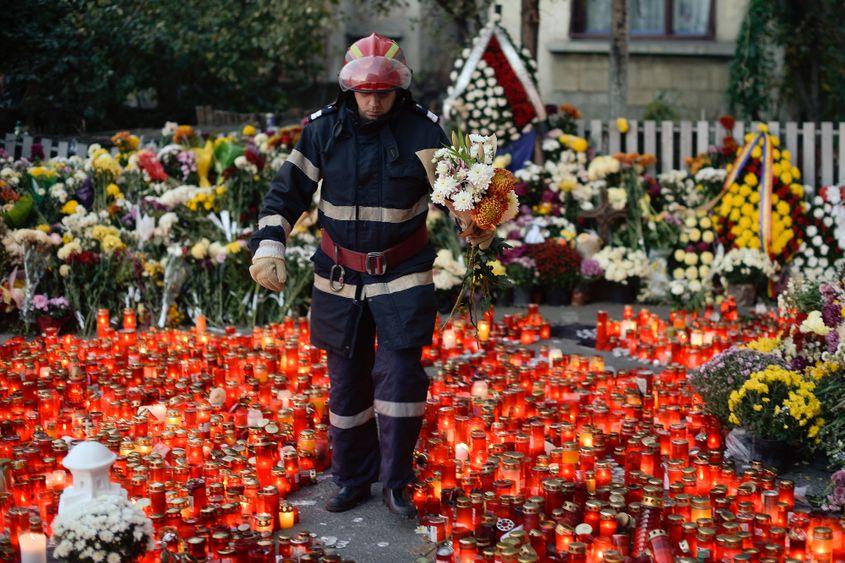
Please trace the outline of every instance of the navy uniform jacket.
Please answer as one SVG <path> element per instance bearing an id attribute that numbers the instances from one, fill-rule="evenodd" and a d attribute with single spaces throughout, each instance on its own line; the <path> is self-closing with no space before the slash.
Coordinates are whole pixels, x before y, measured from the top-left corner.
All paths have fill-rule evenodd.
<path id="1" fill-rule="evenodd" d="M 423 149 L 440 148 L 449 144 L 436 116 L 405 97 L 400 96 L 389 114 L 374 122 L 364 123 L 359 116 L 354 103 L 328 106 L 312 114 L 297 145 L 272 181 L 259 214 L 259 227 L 248 244 L 254 256 L 283 256 L 285 241 L 297 219 L 308 209 L 320 179 L 319 221 L 337 245 L 359 252 L 382 251 L 402 241 L 426 223 L 430 187 L 422 164 L 415 153 Z M 331 289 L 329 279 L 334 260 L 320 249 L 314 254 L 315 275 L 311 311 L 311 335 L 313 344 L 322 348 L 349 355 L 354 348 L 354 341 L 364 301 L 369 305 L 377 326 L 379 345 L 388 350 L 430 345 L 436 311 L 432 269 L 435 251 L 429 243 L 421 252 L 378 277 L 346 269 L 343 288 L 338 293 Z"/>

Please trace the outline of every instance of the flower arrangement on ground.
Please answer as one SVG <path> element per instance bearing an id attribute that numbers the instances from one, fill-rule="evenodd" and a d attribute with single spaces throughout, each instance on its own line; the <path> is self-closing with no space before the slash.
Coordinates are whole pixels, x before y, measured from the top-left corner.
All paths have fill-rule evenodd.
<path id="1" fill-rule="evenodd" d="M 718 417 L 724 425 L 729 426 L 733 424 L 730 420 L 731 413 L 728 401 L 731 394 L 741 388 L 753 373 L 757 373 L 771 366 L 787 367 L 785 361 L 775 353 L 758 351 L 750 348 L 732 347 L 717 355 L 710 361 L 691 373 L 689 379 L 692 386 L 701 397 L 708 412 Z"/>
<path id="2" fill-rule="evenodd" d="M 461 119 L 463 127 L 476 131 L 481 135 L 495 137 L 499 146 L 510 140 L 518 139 L 522 130 L 537 119 L 536 109 L 529 96 L 528 89 L 536 91 L 537 87 L 536 71 L 538 66 L 527 49 L 516 46 L 505 29 L 492 19 L 483 32 L 474 38 L 472 46 L 463 50 L 460 57 L 454 62 L 454 69 L 450 75 L 451 84 L 446 91 L 451 101 L 450 106 Z M 505 49 L 514 52 L 517 60 L 512 59 L 506 54 Z M 514 68 L 515 64 L 522 67 L 519 76 Z M 470 68 L 470 61 L 476 64 Z M 467 72 L 468 80 L 463 82 Z"/>
<path id="3" fill-rule="evenodd" d="M 762 160 L 762 148 L 758 146 L 752 150 L 750 157 L 737 177 L 737 181 L 732 183 L 716 207 L 715 224 L 721 240 L 729 248 L 748 248 L 758 250 L 762 248 L 760 236 L 760 191 L 761 175 L 765 172 Z M 768 249 L 769 255 L 779 263 L 786 263 L 800 247 L 799 228 L 805 224 L 806 204 L 803 200 L 805 188 L 799 182 L 801 175 L 800 170 L 792 164 L 790 150 L 780 148 L 778 136 L 770 135 L 773 148 L 773 163 L 771 171 L 773 182 L 771 205 L 772 218 L 771 243 Z M 746 144 L 754 139 L 757 133 L 747 133 L 745 139 Z M 761 124 L 759 131 L 764 133 L 768 130 Z M 743 147 L 737 147 L 738 154 Z"/>
<path id="4" fill-rule="evenodd" d="M 772 365 L 762 370 L 752 373 L 744 383 L 736 390 L 731 392 L 728 401 L 728 406 L 730 413 L 728 420 L 731 424 L 744 428 L 756 437 L 799 445 L 809 441 L 818 442 L 820 432 L 826 421 L 821 417 L 822 405 L 814 393 L 815 383 L 807 379 L 799 372 L 790 370 L 780 366 Z"/>
<path id="5" fill-rule="evenodd" d="M 822 190 L 820 194 L 813 197 L 809 204 L 807 215 L 807 224 L 800 229 L 801 246 L 792 261 L 789 268 L 791 275 L 805 277 L 809 279 L 834 279 L 843 266 L 843 250 L 836 237 L 836 207 L 827 200 L 826 194 L 838 194 L 838 190 Z"/>
<path id="6" fill-rule="evenodd" d="M 630 283 L 635 283 L 649 274 L 648 259 L 645 253 L 641 250 L 635 250 L 622 246 L 606 246 L 596 253 L 593 258 L 604 272 L 604 277 L 607 281 L 619 283 L 626 285 Z"/>
<path id="7" fill-rule="evenodd" d="M 712 273 L 719 276 L 723 285 L 727 284 L 729 291 L 732 286 L 753 285 L 758 295 L 775 275 L 778 266 L 765 254 L 759 250 L 751 248 L 733 248 L 728 251 L 717 253 L 712 266 Z"/>
<path id="8" fill-rule="evenodd" d="M 668 257 L 667 270 L 671 276 L 668 291 L 668 296 L 671 303 L 679 307 L 694 310 L 701 309 L 712 294 L 712 266 L 715 256 L 715 234 L 711 220 L 707 215 L 690 211 L 684 220 L 677 245 Z"/>
<path id="9" fill-rule="evenodd" d="M 566 290 L 572 289 L 578 282 L 580 273 L 581 257 L 570 242 L 560 239 L 549 239 L 540 244 L 533 245 L 530 252 L 536 265 L 540 284 L 549 288 L 558 288 Z"/>
<path id="10" fill-rule="evenodd" d="M 145 516 L 141 509 L 129 501 L 116 495 L 104 495 L 72 507 L 68 512 L 60 514 L 52 522 L 53 537 L 56 544 L 54 556 L 70 563 L 98 562 L 113 563 L 124 563 L 138 560 L 144 553 L 153 548 L 154 534 L 151 520 Z"/>

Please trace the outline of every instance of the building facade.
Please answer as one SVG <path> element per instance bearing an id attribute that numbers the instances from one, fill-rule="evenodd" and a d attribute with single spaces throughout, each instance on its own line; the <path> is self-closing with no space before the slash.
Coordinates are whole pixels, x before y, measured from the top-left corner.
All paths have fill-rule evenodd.
<path id="1" fill-rule="evenodd" d="M 727 111 L 726 93 L 730 65 L 738 32 L 747 7 L 747 0 L 629 0 L 629 26 L 628 117 L 640 119 L 649 105 L 662 91 L 681 119 L 714 119 Z M 573 103 L 587 118 L 608 119 L 608 61 L 611 0 L 540 0 L 538 64 L 541 93 L 547 103 Z M 516 37 L 520 36 L 520 1 L 501 2 L 503 25 Z"/>
<path id="2" fill-rule="evenodd" d="M 642 118 L 653 99 L 666 98 L 680 119 L 716 119 L 728 110 L 726 94 L 731 59 L 748 0 L 629 0 L 629 20 L 630 26 L 627 118 Z M 585 118 L 608 119 L 608 83 L 609 32 L 612 0 L 541 0 L 538 49 L 538 72 L 540 92 L 545 102 L 550 104 L 571 103 L 580 109 Z M 406 5 L 383 17 L 375 17 L 351 2 L 341 3 L 348 16 L 329 39 L 330 64 L 327 69 L 327 80 L 334 80 L 342 61 L 343 51 L 350 42 L 373 31 L 398 39 L 415 74 L 415 83 L 423 100 L 439 111 L 438 103 L 444 96 L 452 59 L 458 51 L 453 26 L 426 13 L 427 4 L 418 0 L 409 0 Z M 516 41 L 520 41 L 521 0 L 501 0 L 498 4 L 504 26 Z"/>

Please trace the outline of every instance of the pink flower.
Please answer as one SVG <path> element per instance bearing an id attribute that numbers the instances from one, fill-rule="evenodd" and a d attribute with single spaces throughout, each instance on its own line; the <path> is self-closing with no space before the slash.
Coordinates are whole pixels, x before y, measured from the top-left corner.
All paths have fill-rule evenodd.
<path id="1" fill-rule="evenodd" d="M 46 310 L 48 306 L 49 300 L 44 294 L 38 294 L 33 297 L 33 305 L 36 309 L 41 310 Z"/>

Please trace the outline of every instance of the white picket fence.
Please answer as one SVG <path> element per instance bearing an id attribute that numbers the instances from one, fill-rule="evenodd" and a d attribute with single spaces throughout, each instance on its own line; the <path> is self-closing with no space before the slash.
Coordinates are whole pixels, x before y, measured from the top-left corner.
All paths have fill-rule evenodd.
<path id="1" fill-rule="evenodd" d="M 684 168 L 687 158 L 707 151 L 710 146 L 720 145 L 727 133 L 719 122 L 698 121 L 664 122 L 629 120 L 629 130 L 624 134 L 619 132 L 615 124 L 596 120 L 581 120 L 578 124 L 580 135 L 589 139 L 599 152 L 610 154 L 618 152 L 653 153 L 657 158 L 653 172 L 661 172 Z M 815 187 L 845 183 L 845 122 L 799 123 L 768 122 L 769 131 L 780 137 L 781 142 L 792 154 L 792 162 L 801 169 L 803 182 Z M 73 139 L 56 141 L 46 138 L 37 138 L 26 135 L 19 137 L 13 134 L 5 134 L 4 148 L 7 153 L 18 157 L 30 155 L 34 142 L 41 142 L 46 157 L 62 157 L 87 154 L 88 145 Z M 736 122 L 732 135 L 741 143 L 746 132 L 756 131 L 757 123 Z"/>
<path id="2" fill-rule="evenodd" d="M 687 158 L 707 151 L 710 146 L 719 146 L 728 132 L 717 122 L 700 121 L 662 122 L 648 121 L 640 122 L 629 120 L 629 129 L 625 134 L 621 134 L 614 123 L 609 124 L 600 120 L 580 120 L 578 124 L 580 135 L 588 138 L 599 151 L 609 154 L 620 152 L 634 152 L 655 154 L 657 160 L 654 166 L 654 172 L 664 172 L 676 169 L 683 169 Z M 815 187 L 845 183 L 845 122 L 800 123 L 792 122 L 767 122 L 769 131 L 780 138 L 781 146 L 790 150 L 792 163 L 800 168 L 803 182 Z M 742 145 L 746 132 L 756 132 L 758 122 L 748 123 L 736 122 L 732 132 L 733 137 Z"/>
<path id="3" fill-rule="evenodd" d="M 68 140 L 55 140 L 45 137 L 34 137 L 29 135 L 17 136 L 12 133 L 7 133 L 4 138 L 3 147 L 6 153 L 17 158 L 30 157 L 33 144 L 41 143 L 45 158 L 60 157 L 64 158 L 69 156 L 76 155 L 84 156 L 87 155 L 89 144 L 72 139 Z M 113 147 L 109 150 L 113 155 L 118 152 L 117 148 Z M 142 135 L 140 139 L 142 146 L 144 143 L 144 138 Z"/>

